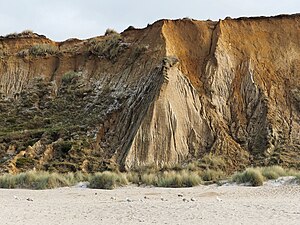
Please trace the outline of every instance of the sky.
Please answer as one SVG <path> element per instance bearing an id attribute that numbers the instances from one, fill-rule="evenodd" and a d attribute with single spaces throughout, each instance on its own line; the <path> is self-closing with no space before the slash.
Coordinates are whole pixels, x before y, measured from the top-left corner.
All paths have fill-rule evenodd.
<path id="1" fill-rule="evenodd" d="M 214 20 L 223 19 L 227 16 L 234 18 L 244 16 L 267 16 L 281 14 L 289 14 L 300 13 L 300 0 L 151 0 L 147 1 L 137 0 L 0 0 L 0 35 L 4 35 L 25 30 L 32 30 L 37 33 L 45 35 L 49 38 L 56 41 L 62 41 L 71 38 L 75 38 L 84 39 L 96 36 L 103 35 L 107 28 L 111 28 L 120 32 L 131 25 L 137 28 L 142 28 L 160 19 L 175 19 L 187 17 L 200 20 L 205 20 L 209 19 Z"/>

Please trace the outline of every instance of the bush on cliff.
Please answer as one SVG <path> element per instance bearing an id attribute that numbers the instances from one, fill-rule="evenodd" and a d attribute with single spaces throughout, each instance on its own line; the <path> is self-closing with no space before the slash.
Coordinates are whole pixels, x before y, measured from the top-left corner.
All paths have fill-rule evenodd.
<path id="1" fill-rule="evenodd" d="M 33 45 L 29 50 L 29 54 L 35 56 L 39 56 L 54 55 L 58 53 L 58 48 L 55 46 L 48 44 L 39 44 L 37 45 Z"/>
<path id="2" fill-rule="evenodd" d="M 113 60 L 122 52 L 123 48 L 121 44 L 121 42 L 122 38 L 120 34 L 116 33 L 112 33 L 108 35 L 107 35 L 104 40 L 102 38 L 101 40 L 93 39 L 90 41 L 89 42 L 89 52 L 96 56 L 103 57 L 109 60 Z"/>

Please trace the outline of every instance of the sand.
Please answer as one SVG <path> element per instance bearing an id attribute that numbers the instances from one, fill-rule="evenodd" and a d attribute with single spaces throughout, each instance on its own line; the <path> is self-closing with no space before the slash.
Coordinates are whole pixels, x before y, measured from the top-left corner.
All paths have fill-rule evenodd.
<path id="1" fill-rule="evenodd" d="M 300 224 L 300 185 L 283 185 L 279 183 L 270 182 L 261 187 L 249 187 L 233 185 L 218 186 L 214 185 L 175 189 L 169 188 L 162 188 L 129 186 L 111 190 L 99 190 L 83 188 L 62 188 L 50 190 L 40 190 L 0 189 L 1 208 L 0 213 L 0 225 L 55 225 L 62 224 L 66 225 L 89 224 L 210 224 Z"/>

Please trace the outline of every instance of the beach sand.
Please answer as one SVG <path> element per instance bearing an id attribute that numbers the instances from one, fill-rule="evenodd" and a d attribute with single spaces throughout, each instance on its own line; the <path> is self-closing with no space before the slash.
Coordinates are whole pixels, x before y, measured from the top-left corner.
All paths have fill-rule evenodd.
<path id="1" fill-rule="evenodd" d="M 1 208 L 0 213 L 0 225 L 56 225 L 61 224 L 65 225 L 94 224 L 198 224 L 290 224 L 300 224 L 300 185 L 277 185 L 273 183 L 269 183 L 260 187 L 249 187 L 233 185 L 216 186 L 218 185 L 199 186 L 191 188 L 165 188 L 129 186 L 110 190 L 104 190 L 81 188 L 61 188 L 50 190 L 40 190 L 0 189 Z"/>

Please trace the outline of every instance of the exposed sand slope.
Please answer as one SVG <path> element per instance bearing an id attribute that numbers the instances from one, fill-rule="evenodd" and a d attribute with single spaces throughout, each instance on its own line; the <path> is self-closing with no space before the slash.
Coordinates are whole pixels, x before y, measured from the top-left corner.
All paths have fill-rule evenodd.
<path id="1" fill-rule="evenodd" d="M 66 225 L 77 224 L 273 224 L 299 224 L 300 218 L 300 186 L 277 186 L 269 184 L 262 187 L 223 186 L 219 187 L 214 185 L 180 189 L 158 188 L 143 188 L 131 186 L 110 191 L 74 188 L 66 188 L 40 191 L 24 190 L 0 190 L 1 207 L 0 216 L 2 225 L 23 225 L 48 224 L 55 225 L 62 224 Z M 189 202 L 184 202 L 182 198 L 186 198 Z M 33 201 L 25 200 L 30 197 Z M 182 193 L 183 197 L 177 196 Z M 191 201 L 192 197 L 196 201 Z M 131 202 L 125 199 L 129 198 Z"/>
<path id="2" fill-rule="evenodd" d="M 63 172 L 80 170 L 91 173 L 114 168 L 117 164 L 122 170 L 143 166 L 172 166 L 202 159 L 208 154 L 221 156 L 226 161 L 226 173 L 241 170 L 248 166 L 261 166 L 278 165 L 300 169 L 300 140 L 299 136 L 300 130 L 300 14 L 271 17 L 258 17 L 220 20 L 216 22 L 187 19 L 177 20 L 161 20 L 143 29 L 128 29 L 120 34 L 114 34 L 83 40 L 70 39 L 64 42 L 54 42 L 43 36 L 30 32 L 0 37 L 0 117 L 5 119 L 0 120 L 0 172 L 16 173 L 35 169 Z"/>

